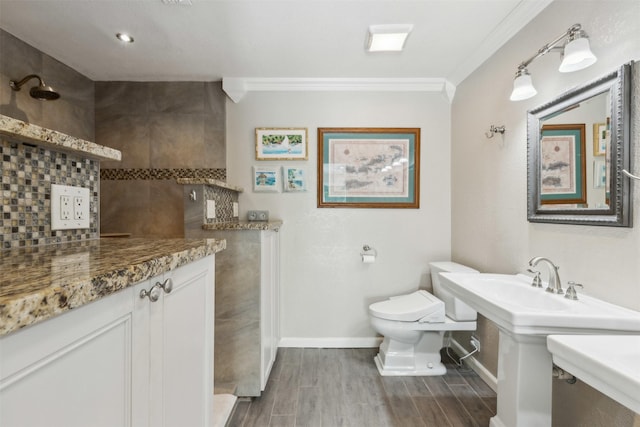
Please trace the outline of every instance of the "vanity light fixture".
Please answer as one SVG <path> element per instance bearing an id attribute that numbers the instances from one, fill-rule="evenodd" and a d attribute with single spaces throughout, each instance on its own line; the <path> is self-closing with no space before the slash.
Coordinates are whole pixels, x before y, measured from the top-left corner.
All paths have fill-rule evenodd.
<path id="1" fill-rule="evenodd" d="M 384 25 L 373 25 L 369 26 L 366 47 L 367 52 L 395 52 L 403 50 L 406 40 L 414 25 L 406 24 L 386 24 Z"/>
<path id="2" fill-rule="evenodd" d="M 126 33 L 117 33 L 116 36 L 117 39 L 125 43 L 132 43 L 134 42 L 134 38 L 130 35 Z"/>
<path id="3" fill-rule="evenodd" d="M 530 73 L 527 68 L 534 60 L 544 55 L 553 50 L 561 50 L 561 56 L 562 60 L 558 70 L 561 72 L 571 72 L 580 70 L 588 67 L 597 61 L 596 56 L 591 52 L 587 34 L 581 28 L 581 24 L 575 24 L 564 33 L 538 50 L 536 54 L 521 63 L 518 67 L 515 77 L 513 91 L 509 100 L 516 101 L 523 100 L 535 96 L 537 92 L 533 85 Z M 562 42 L 564 42 L 562 46 L 558 46 Z"/>

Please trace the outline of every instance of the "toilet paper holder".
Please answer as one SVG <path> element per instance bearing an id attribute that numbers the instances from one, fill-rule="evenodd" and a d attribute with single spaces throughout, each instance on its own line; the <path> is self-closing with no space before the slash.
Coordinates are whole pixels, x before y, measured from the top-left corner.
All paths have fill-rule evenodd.
<path id="1" fill-rule="evenodd" d="M 367 244 L 364 244 L 362 248 L 362 250 L 360 254 L 363 258 L 366 255 L 377 257 L 377 253 L 376 249 Z"/>

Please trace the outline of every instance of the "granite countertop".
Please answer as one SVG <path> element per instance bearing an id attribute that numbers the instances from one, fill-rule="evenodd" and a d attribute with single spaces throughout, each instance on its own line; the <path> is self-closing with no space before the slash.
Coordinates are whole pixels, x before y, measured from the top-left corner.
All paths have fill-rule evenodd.
<path id="1" fill-rule="evenodd" d="M 242 192 L 244 191 L 242 187 L 233 186 L 223 181 L 218 180 L 209 178 L 177 178 L 176 181 L 178 184 L 185 185 L 205 185 L 214 186 L 226 189 L 237 192 Z"/>
<path id="2" fill-rule="evenodd" d="M 101 298 L 144 280 L 151 278 L 227 248 L 226 241 L 213 239 L 176 239 L 106 238 L 69 243 L 0 251 L 0 336 L 34 324 Z"/>
<path id="3" fill-rule="evenodd" d="M 243 221 L 229 222 L 215 223 L 203 224 L 202 228 L 206 230 L 273 230 L 278 231 L 284 222 L 280 220 L 273 220 L 271 221 Z"/>
<path id="4" fill-rule="evenodd" d="M 121 151 L 107 147 L 53 130 L 29 123 L 7 116 L 0 114 L 0 134 L 26 142 L 49 147 L 50 148 L 69 152 L 80 153 L 88 157 L 100 160 L 121 160 Z"/>

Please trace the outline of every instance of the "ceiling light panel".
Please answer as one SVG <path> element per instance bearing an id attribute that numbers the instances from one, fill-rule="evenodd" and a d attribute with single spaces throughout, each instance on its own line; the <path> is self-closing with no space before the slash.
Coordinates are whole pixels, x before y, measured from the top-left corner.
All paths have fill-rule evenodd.
<path id="1" fill-rule="evenodd" d="M 387 25 L 371 25 L 369 28 L 366 48 L 368 52 L 387 52 L 402 51 L 404 47 L 407 38 L 413 27 L 413 25 L 407 24 L 391 24 Z"/>

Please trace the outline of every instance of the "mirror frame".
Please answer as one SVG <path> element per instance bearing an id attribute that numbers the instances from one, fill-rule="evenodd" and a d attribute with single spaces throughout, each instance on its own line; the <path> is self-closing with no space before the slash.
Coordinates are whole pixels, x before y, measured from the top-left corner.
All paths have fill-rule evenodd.
<path id="1" fill-rule="evenodd" d="M 527 214 L 529 222 L 607 226 L 632 227 L 632 209 L 630 185 L 629 179 L 621 173 L 623 169 L 630 170 L 630 115 L 631 75 L 633 62 L 629 62 L 613 72 L 594 81 L 568 91 L 553 100 L 527 112 L 527 155 L 528 159 L 527 172 Z M 609 92 L 611 101 L 611 136 L 609 208 L 603 209 L 574 208 L 558 209 L 542 209 L 540 194 L 541 174 L 540 144 L 541 122 L 544 118 L 605 92 Z"/>

